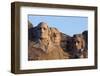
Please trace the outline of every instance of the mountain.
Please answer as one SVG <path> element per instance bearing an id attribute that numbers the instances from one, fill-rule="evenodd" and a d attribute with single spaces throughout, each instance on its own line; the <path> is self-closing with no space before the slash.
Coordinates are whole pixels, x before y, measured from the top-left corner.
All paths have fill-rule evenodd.
<path id="1" fill-rule="evenodd" d="M 47 59 L 45 60 L 52 59 L 70 59 L 74 58 L 72 59 L 79 58 L 85 58 L 87 57 L 87 53 L 89 52 L 87 52 L 88 48 L 87 49 L 88 43 L 88 31 L 86 30 L 79 34 L 75 34 L 72 36 L 71 36 L 59 31 L 57 28 L 53 27 L 49 27 L 48 24 L 43 22 L 39 23 L 40 24 L 35 27 L 33 27 L 32 23 L 28 21 L 28 39 L 29 43 L 28 45 L 29 49 L 28 53 L 29 51 L 29 60 L 41 60 L 45 59 L 43 60 Z M 39 36 L 43 36 L 44 34 L 44 38 L 45 37 L 49 39 L 42 38 Z M 85 47 L 84 48 L 80 46 L 84 45 Z M 74 46 L 76 45 L 76 42 L 78 46 Z M 86 50 L 84 51 L 81 50 Z M 79 38 L 79 42 L 78 40 Z M 84 44 L 83 43 L 84 41 Z M 35 58 L 32 58 L 33 57 Z M 35 59 L 36 58 L 38 59 Z"/>

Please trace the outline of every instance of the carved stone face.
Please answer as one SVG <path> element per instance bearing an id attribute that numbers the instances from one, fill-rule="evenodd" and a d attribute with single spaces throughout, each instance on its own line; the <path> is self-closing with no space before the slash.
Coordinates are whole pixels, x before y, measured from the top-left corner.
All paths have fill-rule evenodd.
<path id="1" fill-rule="evenodd" d="M 57 29 L 53 28 L 51 30 L 52 36 L 51 34 L 53 42 L 59 44 L 61 39 L 60 34 L 60 33 Z"/>
<path id="2" fill-rule="evenodd" d="M 77 37 L 75 38 L 74 39 L 74 45 L 75 49 L 77 49 L 78 50 L 83 48 L 84 44 L 84 42 L 82 38 L 81 37 Z"/>
<path id="3" fill-rule="evenodd" d="M 49 32 L 47 31 L 49 31 L 48 26 L 47 24 L 42 22 L 42 23 L 39 24 L 38 31 L 39 38 L 44 39 L 48 39 L 49 36 L 48 35 Z"/>

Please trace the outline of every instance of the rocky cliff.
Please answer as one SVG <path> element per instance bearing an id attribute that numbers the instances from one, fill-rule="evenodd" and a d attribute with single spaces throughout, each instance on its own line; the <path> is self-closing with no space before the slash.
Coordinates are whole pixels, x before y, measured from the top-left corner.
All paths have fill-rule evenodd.
<path id="1" fill-rule="evenodd" d="M 28 48 L 29 46 L 28 51 L 28 60 L 43 60 L 58 59 L 69 59 L 74 58 L 72 59 L 81 58 L 85 58 L 89 57 L 87 55 L 88 51 L 87 53 L 88 39 L 87 39 L 88 37 L 88 32 L 87 30 L 82 32 L 83 33 L 73 35 L 72 37 L 64 33 L 63 33 L 56 28 L 54 27 L 49 27 L 49 25 L 47 23 L 43 22 L 39 23 L 36 27 L 33 27 L 31 23 L 29 21 L 28 37 Z"/>

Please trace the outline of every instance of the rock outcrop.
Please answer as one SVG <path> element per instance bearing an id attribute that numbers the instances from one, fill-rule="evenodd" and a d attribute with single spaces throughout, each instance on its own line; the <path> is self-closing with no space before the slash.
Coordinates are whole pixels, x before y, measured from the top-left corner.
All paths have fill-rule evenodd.
<path id="1" fill-rule="evenodd" d="M 32 28 L 33 26 L 31 22 L 29 20 L 28 22 L 28 29 Z"/>
<path id="2" fill-rule="evenodd" d="M 40 23 L 35 27 L 32 27 L 28 29 L 28 60 L 44 60 L 59 59 L 69 59 L 74 58 L 72 59 L 79 58 L 86 58 L 87 56 L 87 41 L 88 43 L 87 38 L 87 31 L 85 31 L 81 34 L 77 34 L 73 35 L 73 37 L 70 36 L 65 34 L 65 33 L 60 32 L 57 28 L 53 27 L 49 27 L 47 23 L 42 22 Z M 77 43 L 78 42 L 80 43 Z"/>

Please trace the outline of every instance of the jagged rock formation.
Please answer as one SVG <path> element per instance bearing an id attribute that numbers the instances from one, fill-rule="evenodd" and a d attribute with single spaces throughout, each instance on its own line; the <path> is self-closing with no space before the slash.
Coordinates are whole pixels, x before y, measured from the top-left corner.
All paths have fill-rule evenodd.
<path id="1" fill-rule="evenodd" d="M 88 31 L 86 30 L 87 31 L 83 31 L 82 34 L 84 38 L 85 42 L 85 48 L 88 49 Z"/>
<path id="2" fill-rule="evenodd" d="M 67 43 L 68 45 L 67 40 L 69 40 L 69 38 L 72 38 L 70 36 L 65 34 L 61 32 L 60 31 L 61 37 L 61 43 L 60 44 L 62 45 L 60 45 L 65 52 L 69 51 L 68 50 L 67 45 Z"/>
<path id="3" fill-rule="evenodd" d="M 74 37 L 72 37 L 61 32 L 56 28 L 54 27 L 49 27 L 47 23 L 42 22 L 40 23 L 35 27 L 32 27 L 28 29 L 28 60 L 43 60 L 58 59 L 63 59 L 78 58 L 86 58 L 87 56 L 87 41 L 88 43 L 87 38 L 87 30 L 85 33 L 85 31 L 81 34 L 76 34 L 72 36 Z"/>
<path id="4" fill-rule="evenodd" d="M 29 20 L 28 22 L 28 29 L 32 28 L 33 26 L 31 22 Z"/>

